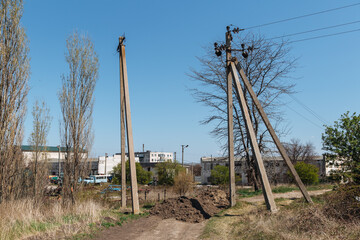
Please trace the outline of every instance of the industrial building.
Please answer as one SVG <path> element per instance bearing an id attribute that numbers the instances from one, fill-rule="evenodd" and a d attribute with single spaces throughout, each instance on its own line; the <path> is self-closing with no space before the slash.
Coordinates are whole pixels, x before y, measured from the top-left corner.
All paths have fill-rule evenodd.
<path id="1" fill-rule="evenodd" d="M 135 162 L 139 162 L 145 170 L 154 172 L 154 168 L 156 164 L 156 163 L 166 161 L 173 161 L 173 156 L 174 156 L 172 152 L 163 152 L 149 151 L 150 150 L 143 152 L 136 152 L 134 153 L 135 157 Z M 98 162 L 98 173 L 101 174 L 110 174 L 113 172 L 113 168 L 120 163 L 121 163 L 121 153 L 117 153 L 111 156 L 104 155 L 106 156 L 100 156 Z M 128 160 L 128 155 L 126 152 L 126 160 Z"/>
<path id="2" fill-rule="evenodd" d="M 263 157 L 264 166 L 265 166 L 269 181 L 274 184 L 283 183 L 289 183 L 291 180 L 288 173 L 288 168 L 284 160 L 280 157 Z M 211 171 L 215 166 L 219 165 L 228 166 L 229 162 L 228 157 L 201 157 L 201 184 L 210 184 Z M 248 174 L 249 167 L 247 161 L 243 158 L 235 158 L 235 174 L 241 176 L 241 185 L 249 185 L 250 181 Z M 306 161 L 306 162 L 315 166 L 319 169 L 319 175 L 320 179 L 325 178 L 326 174 L 326 169 L 325 158 L 322 156 L 318 156 L 313 158 Z"/>
<path id="3" fill-rule="evenodd" d="M 139 162 L 142 163 L 153 163 L 167 161 L 173 161 L 174 159 L 174 154 L 171 152 L 165 152 L 149 151 L 150 150 L 143 152 L 135 152 L 135 156 L 139 158 Z"/>
<path id="4" fill-rule="evenodd" d="M 64 173 L 63 172 L 65 159 L 66 148 L 58 146 L 41 146 L 40 149 L 41 150 L 40 155 L 40 161 L 45 160 L 47 161 L 49 168 L 49 175 L 58 175 L 60 169 L 60 174 Z M 87 159 L 89 154 L 85 151 L 81 154 L 83 154 L 83 158 L 87 160 L 85 164 L 89 175 L 98 173 L 98 159 L 91 158 Z M 22 145 L 21 148 L 24 158 L 25 164 L 28 165 L 33 158 L 34 150 L 33 146 L 26 145 Z"/>
<path id="5" fill-rule="evenodd" d="M 100 156 L 98 159 L 98 174 L 101 174 L 108 175 L 113 173 L 113 168 L 120 163 L 121 163 L 121 153 L 117 153 L 111 156 L 104 155 L 106 156 Z M 135 162 L 139 162 L 139 158 L 135 156 Z M 128 159 L 128 157 L 126 153 L 126 162 Z"/>

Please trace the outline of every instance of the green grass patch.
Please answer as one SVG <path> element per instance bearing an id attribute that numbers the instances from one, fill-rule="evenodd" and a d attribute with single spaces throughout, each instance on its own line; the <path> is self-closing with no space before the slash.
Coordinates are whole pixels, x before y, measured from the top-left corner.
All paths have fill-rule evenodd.
<path id="1" fill-rule="evenodd" d="M 238 194 L 240 198 L 244 198 L 251 197 L 263 194 L 261 190 L 255 191 L 252 189 L 247 188 L 245 189 L 246 188 L 237 190 L 237 194 Z"/>
<path id="2" fill-rule="evenodd" d="M 57 225 L 58 225 L 60 224 L 56 224 L 49 222 L 31 222 L 30 224 L 30 228 L 34 231 L 37 232 L 43 232 Z"/>
<path id="3" fill-rule="evenodd" d="M 102 221 L 101 226 L 107 228 L 116 226 L 115 225 L 115 224 L 108 222 L 103 222 Z"/>
<path id="4" fill-rule="evenodd" d="M 15 224 L 12 227 L 11 234 L 7 235 L 9 239 L 16 239 L 22 236 L 23 234 L 28 233 L 44 232 L 50 229 L 60 226 L 62 224 L 52 221 L 41 222 L 39 221 L 33 221 L 29 223 L 25 223 L 21 221 L 17 220 L 16 220 Z"/>

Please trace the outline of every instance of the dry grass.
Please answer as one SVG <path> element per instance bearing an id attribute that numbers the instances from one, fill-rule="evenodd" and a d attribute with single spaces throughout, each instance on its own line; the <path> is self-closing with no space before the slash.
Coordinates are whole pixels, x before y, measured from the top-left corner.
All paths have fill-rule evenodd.
<path id="1" fill-rule="evenodd" d="M 355 221 L 349 222 L 345 222 L 330 216 L 324 210 L 324 206 L 323 197 L 315 199 L 317 203 L 313 205 L 308 205 L 300 200 L 290 201 L 286 199 L 281 199 L 277 200 L 277 204 L 280 209 L 277 214 L 271 214 L 266 210 L 264 205 L 258 205 L 241 202 L 236 207 L 225 210 L 221 214 L 209 220 L 201 239 L 277 239 L 355 239 L 360 239 L 360 223 Z"/>
<path id="2" fill-rule="evenodd" d="M 103 208 L 99 204 L 92 201 L 81 202 L 71 207 L 63 207 L 59 201 L 55 201 L 35 205 L 33 200 L 26 199 L 3 203 L 0 206 L 0 213 L 1 217 L 0 222 L 0 239 L 22 239 L 31 236 L 46 233 L 50 239 L 52 235 L 59 234 L 59 230 L 62 237 L 71 236 L 75 233 L 84 231 L 88 227 L 89 223 L 97 222 L 101 217 L 101 212 Z"/>

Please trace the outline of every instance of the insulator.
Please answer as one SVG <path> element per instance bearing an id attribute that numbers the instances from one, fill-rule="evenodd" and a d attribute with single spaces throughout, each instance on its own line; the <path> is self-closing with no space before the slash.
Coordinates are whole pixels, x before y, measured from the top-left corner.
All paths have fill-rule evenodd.
<path id="1" fill-rule="evenodd" d="M 245 50 L 242 54 L 242 55 L 245 59 L 248 58 L 248 54 Z"/>
<path id="2" fill-rule="evenodd" d="M 222 53 L 219 49 L 217 49 L 216 48 L 215 53 L 219 58 L 222 54 Z"/>

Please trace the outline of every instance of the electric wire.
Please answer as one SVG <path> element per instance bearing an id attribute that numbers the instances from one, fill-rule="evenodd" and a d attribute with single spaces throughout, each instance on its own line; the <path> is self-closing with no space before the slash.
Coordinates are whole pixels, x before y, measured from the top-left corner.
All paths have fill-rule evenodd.
<path id="1" fill-rule="evenodd" d="M 290 97 L 300 105 L 307 111 L 315 117 L 321 122 L 325 125 L 326 125 L 330 124 L 323 118 L 309 107 L 302 102 L 294 96 L 290 94 L 287 95 Z"/>
<path id="2" fill-rule="evenodd" d="M 281 36 L 272 37 L 265 40 L 270 40 L 275 39 L 287 37 L 294 36 L 302 34 L 314 32 L 324 30 L 338 27 L 343 26 L 349 25 L 353 24 L 358 23 L 360 22 L 360 20 L 356 21 L 341 24 L 325 27 L 309 30 L 295 33 L 283 35 Z"/>
<path id="3" fill-rule="evenodd" d="M 340 32 L 328 34 L 322 35 L 306 38 L 295 40 L 290 40 L 286 42 L 288 43 L 295 43 L 299 42 L 312 40 L 316 39 L 323 38 L 340 35 L 356 32 L 360 31 L 360 28 L 359 28 L 357 29 L 356 29 Z M 293 34 L 288 34 L 290 35 L 286 35 L 279 37 L 269 38 L 263 40 L 271 40 L 277 38 L 285 37 Z M 240 47 L 240 45 L 235 42 L 233 42 L 234 45 L 238 47 Z M 300 34 L 306 32 L 302 32 L 300 33 L 296 33 L 292 35 L 295 35 Z M 308 30 L 310 31 L 305 31 L 307 32 L 314 31 L 312 30 Z M 360 20 L 358 21 L 355 22 L 360 22 Z M 248 44 L 252 44 L 250 43 L 245 43 Z"/>
<path id="4" fill-rule="evenodd" d="M 290 21 L 298 19 L 312 16 L 321 14 L 338 10 L 347 8 L 352 7 L 359 5 L 360 5 L 360 3 L 356 3 L 354 4 L 348 5 L 331 9 L 321 11 L 312 13 L 299 16 L 289 18 L 281 20 L 271 22 L 258 25 L 252 26 L 243 29 L 246 30 L 252 29 L 254 28 L 258 28 L 271 25 L 280 23 L 288 21 Z"/>
<path id="5" fill-rule="evenodd" d="M 309 119 L 297 111 L 286 104 L 284 103 L 285 106 L 297 114 L 310 123 L 317 127 L 321 129 L 323 129 L 325 128 L 321 126 Z"/>
<path id="6" fill-rule="evenodd" d="M 360 27 L 359 29 L 357 29 L 346 31 L 330 34 L 323 35 L 312 37 L 296 40 L 290 41 L 287 43 L 293 43 L 305 41 L 317 39 L 322 38 L 333 36 L 345 34 L 355 32 L 360 31 Z"/>

